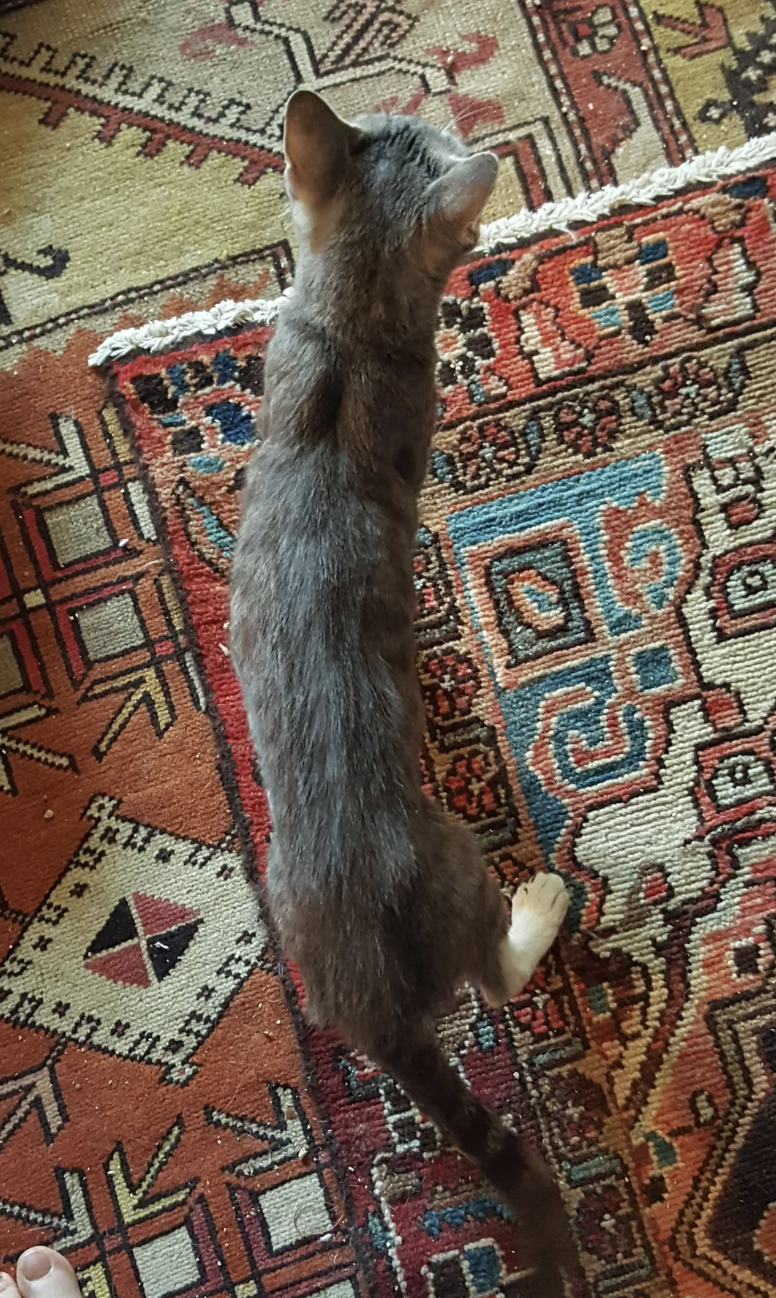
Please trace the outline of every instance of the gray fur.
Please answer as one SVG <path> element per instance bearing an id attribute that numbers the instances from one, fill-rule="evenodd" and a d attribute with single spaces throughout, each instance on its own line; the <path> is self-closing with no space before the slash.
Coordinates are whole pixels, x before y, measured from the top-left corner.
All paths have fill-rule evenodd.
<path id="1" fill-rule="evenodd" d="M 336 1025 L 348 1042 L 386 1068 L 481 1168 L 526 1227 L 543 1296 L 563 1294 L 556 1251 L 566 1243 L 562 1210 L 549 1176 L 505 1125 L 473 1097 L 443 1056 L 433 1026 L 464 980 L 483 988 L 494 1001 L 507 997 L 497 951 L 510 925 L 504 900 L 469 831 L 449 820 L 420 791 L 418 755 L 424 719 L 415 666 L 413 556 L 418 519 L 417 504 L 434 424 L 435 327 L 440 297 L 450 270 L 476 239 L 479 214 L 495 180 L 495 159 L 485 153 L 470 158 L 460 141 L 413 118 L 379 116 L 344 124 L 316 96 L 301 91 L 290 101 L 286 122 L 287 186 L 301 243 L 294 292 L 282 308 L 266 360 L 266 392 L 260 419 L 261 444 L 249 467 L 232 578 L 231 646 L 274 823 L 266 877 L 270 906 L 286 950 L 299 966 L 305 982 L 308 1018 Z"/>

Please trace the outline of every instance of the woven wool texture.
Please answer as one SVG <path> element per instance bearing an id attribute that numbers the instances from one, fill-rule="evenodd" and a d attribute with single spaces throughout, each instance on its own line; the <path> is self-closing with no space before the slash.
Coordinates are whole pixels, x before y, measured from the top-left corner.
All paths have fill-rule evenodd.
<path id="1" fill-rule="evenodd" d="M 408 1295 L 412 1298 L 521 1298 L 519 1241 L 485 1188 L 389 1081 L 328 1033 L 304 1034 L 293 982 L 245 874 L 260 873 L 268 821 L 228 655 L 226 589 L 243 466 L 252 446 L 274 301 L 293 281 L 293 248 L 280 190 L 282 103 L 297 82 L 321 88 L 343 113 L 381 106 L 418 112 L 501 154 L 485 253 L 455 274 L 439 332 L 441 417 L 424 498 L 417 557 L 419 667 L 430 720 L 421 761 L 431 791 L 476 831 L 506 890 L 545 864 L 562 872 L 574 899 L 565 938 L 518 1002 L 492 1016 L 465 989 L 442 1037 L 472 1085 L 543 1150 L 560 1182 L 581 1250 L 586 1295 L 766 1298 L 776 1290 L 773 938 L 774 888 L 774 320 L 773 154 L 776 9 L 766 0 L 534 3 L 523 0 L 358 3 L 93 0 L 0 1 L 0 1262 L 6 1266 L 30 1243 L 55 1243 L 77 1267 L 86 1298 Z M 669 186 L 641 177 L 716 151 Z M 95 354 L 115 358 L 111 390 L 88 362 Z"/>
<path id="2" fill-rule="evenodd" d="M 494 1017 L 467 993 L 443 1033 L 471 1083 L 526 1124 L 555 1167 L 578 1231 L 592 1293 L 767 1293 L 773 1285 L 770 1084 L 773 1053 L 774 767 L 774 415 L 771 408 L 776 251 L 770 215 L 776 173 L 762 170 L 512 251 L 507 245 L 454 274 L 441 312 L 439 378 L 443 409 L 424 495 L 417 558 L 419 669 L 430 721 L 422 762 L 434 796 L 475 829 L 507 888 L 545 860 L 562 872 L 574 897 L 567 939 L 519 1000 Z M 224 648 L 228 569 L 238 514 L 240 476 L 252 445 L 266 326 L 116 364 L 118 390 L 158 499 L 259 862 L 268 822 L 236 686 Z M 315 1032 L 309 1042 L 327 1113 L 344 1156 L 357 1221 L 375 1249 L 382 1284 L 439 1273 L 443 1292 L 478 1291 L 478 1267 L 488 1268 L 487 1291 L 506 1286 L 512 1254 L 497 1210 L 395 1090 L 327 1033 Z"/>

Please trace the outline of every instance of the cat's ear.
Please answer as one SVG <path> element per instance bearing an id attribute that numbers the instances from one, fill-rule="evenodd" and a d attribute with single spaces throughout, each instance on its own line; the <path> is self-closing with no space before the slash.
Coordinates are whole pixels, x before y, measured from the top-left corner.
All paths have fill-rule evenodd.
<path id="1" fill-rule="evenodd" d="M 495 186 L 498 170 L 498 159 L 493 153 L 481 152 L 453 163 L 449 169 L 429 187 L 428 217 L 440 219 L 451 228 L 461 243 L 473 247 L 482 211 Z"/>
<path id="2" fill-rule="evenodd" d="M 286 107 L 284 131 L 284 149 L 288 176 L 294 196 L 311 206 L 315 206 L 331 197 L 342 179 L 350 153 L 360 137 L 360 132 L 338 116 L 319 95 L 309 90 L 299 90 L 292 95 Z"/>

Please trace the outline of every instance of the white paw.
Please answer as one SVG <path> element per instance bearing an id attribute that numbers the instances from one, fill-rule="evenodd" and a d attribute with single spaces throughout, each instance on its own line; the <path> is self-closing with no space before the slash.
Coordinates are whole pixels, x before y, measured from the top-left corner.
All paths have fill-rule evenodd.
<path id="1" fill-rule="evenodd" d="M 512 919 L 509 936 L 511 946 L 527 955 L 536 963 L 546 954 L 553 942 L 563 922 L 569 903 L 569 895 L 559 875 L 552 873 L 541 873 L 519 887 L 513 898 L 512 907 Z"/>

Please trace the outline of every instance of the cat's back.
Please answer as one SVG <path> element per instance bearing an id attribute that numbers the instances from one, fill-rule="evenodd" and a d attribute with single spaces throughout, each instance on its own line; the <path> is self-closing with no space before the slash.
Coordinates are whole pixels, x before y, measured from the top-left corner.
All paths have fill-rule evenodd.
<path id="1" fill-rule="evenodd" d="M 237 668 L 264 659 L 276 670 L 282 660 L 299 681 L 300 664 L 316 660 L 321 670 L 335 661 L 356 665 L 371 649 L 392 659 L 391 630 L 401 624 L 402 638 L 410 648 L 414 596 L 411 566 L 417 496 L 385 460 L 384 447 L 390 444 L 394 427 L 417 419 L 386 392 L 379 365 L 376 371 L 365 357 L 345 355 L 329 343 L 308 310 L 293 300 L 286 303 L 268 351 L 265 405 L 261 413 L 261 444 L 249 465 L 232 576 L 233 631 Z M 433 396 L 433 377 L 426 376 L 429 393 Z M 422 420 L 430 425 L 429 410 Z"/>
<path id="2" fill-rule="evenodd" d="M 269 439 L 256 453 L 249 469 L 243 515 L 232 575 L 231 646 L 264 785 L 269 798 L 277 850 L 269 882 L 275 906 L 288 889 L 327 894 L 344 877 L 366 870 L 382 890 L 377 871 L 391 879 L 414 867 L 405 808 L 407 766 L 414 766 L 418 721 L 414 672 L 412 547 L 391 536 L 384 508 L 360 496 L 347 453 L 330 441 L 308 446 Z"/>
<path id="3" fill-rule="evenodd" d="M 253 610 L 270 632 L 273 617 L 281 618 L 288 635 L 296 624 L 315 623 L 318 632 L 334 620 L 352 619 L 357 609 L 359 592 L 380 558 L 380 526 L 374 506 L 359 497 L 347 455 L 330 440 L 307 446 L 298 441 L 268 439 L 254 454 L 246 475 L 241 522 L 231 575 L 232 601 L 240 618 Z M 342 605 L 342 595 L 349 590 L 352 597 Z"/>
<path id="4" fill-rule="evenodd" d="M 313 444 L 270 437 L 256 452 L 248 470 L 241 523 L 232 572 L 231 639 L 233 660 L 243 687 L 255 740 L 272 777 L 273 751 L 281 742 L 297 761 L 314 745 L 331 756 L 340 743 L 351 750 L 366 728 L 374 732 L 375 714 L 401 713 L 395 682 L 396 671 L 412 670 L 414 595 L 411 534 L 390 504 L 367 496 L 347 449 L 326 438 Z"/>

